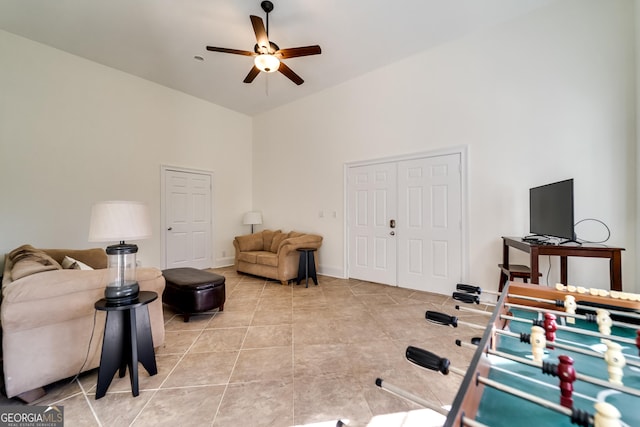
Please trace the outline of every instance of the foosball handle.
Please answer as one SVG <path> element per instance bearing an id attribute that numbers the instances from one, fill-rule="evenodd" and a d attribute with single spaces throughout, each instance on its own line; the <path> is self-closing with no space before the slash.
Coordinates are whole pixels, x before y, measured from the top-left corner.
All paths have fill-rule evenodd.
<path id="1" fill-rule="evenodd" d="M 474 293 L 481 294 L 483 290 L 479 287 L 471 285 L 463 284 L 457 284 L 456 286 L 456 290 L 469 293 Z"/>
<path id="2" fill-rule="evenodd" d="M 455 316 L 450 316 L 444 313 L 431 311 L 426 311 L 425 318 L 429 321 L 439 324 L 448 326 L 452 326 L 457 329 L 458 323 L 458 318 Z"/>
<path id="3" fill-rule="evenodd" d="M 441 358 L 435 354 L 420 348 L 408 346 L 406 350 L 406 357 L 408 361 L 424 368 L 440 372 L 446 376 L 449 372 L 450 361 L 445 358 Z"/>
<path id="4" fill-rule="evenodd" d="M 476 346 L 479 345 L 482 339 L 481 337 L 472 337 L 470 341 L 471 344 Z M 462 340 L 456 338 L 455 343 L 458 347 L 461 347 L 462 345 Z"/>
<path id="5" fill-rule="evenodd" d="M 480 299 L 478 295 L 462 292 L 453 292 L 453 296 L 452 294 L 453 299 L 467 303 L 473 303 L 478 304 L 480 303 Z"/>

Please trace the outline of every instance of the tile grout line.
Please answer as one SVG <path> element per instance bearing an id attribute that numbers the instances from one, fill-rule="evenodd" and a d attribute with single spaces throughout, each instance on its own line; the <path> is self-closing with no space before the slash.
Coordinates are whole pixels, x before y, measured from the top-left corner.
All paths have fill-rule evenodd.
<path id="1" fill-rule="evenodd" d="M 140 416 L 140 415 L 147 407 L 162 387 L 166 382 L 177 367 L 197 341 L 204 332 L 205 328 L 203 327 L 200 332 L 196 337 L 188 348 L 184 352 L 164 379 L 156 389 L 150 389 L 154 392 L 134 418 L 130 424 L 130 426 L 133 425 Z M 176 318 L 180 314 L 175 314 L 167 323 L 172 320 Z M 217 314 L 217 313 L 211 318 L 213 319 Z"/>
<path id="2" fill-rule="evenodd" d="M 99 426 L 102 427 L 103 424 L 101 422 L 95 410 L 88 397 L 88 395 L 85 389 L 78 378 L 76 380 L 87 403 L 91 412 L 93 415 Z"/>
<path id="3" fill-rule="evenodd" d="M 254 317 L 257 310 L 257 303 L 254 308 L 253 313 L 248 325 L 242 341 L 232 368 L 226 383 L 215 413 L 211 423 L 212 427 L 215 423 L 216 419 L 218 415 L 231 380 L 232 375 L 235 370 L 242 350 L 245 342 Z M 261 296 L 264 291 L 264 283 L 261 292 Z M 241 282 L 241 281 L 235 286 L 237 287 Z"/>
<path id="4" fill-rule="evenodd" d="M 291 319 L 291 340 L 292 346 L 291 353 L 292 361 L 292 383 L 291 406 L 291 415 L 292 425 L 296 426 L 295 411 L 296 382 L 295 369 L 295 341 L 294 322 L 293 315 L 294 317 L 293 302 L 293 287 L 291 287 L 291 293 L 290 291 L 291 299 L 290 307 Z"/>

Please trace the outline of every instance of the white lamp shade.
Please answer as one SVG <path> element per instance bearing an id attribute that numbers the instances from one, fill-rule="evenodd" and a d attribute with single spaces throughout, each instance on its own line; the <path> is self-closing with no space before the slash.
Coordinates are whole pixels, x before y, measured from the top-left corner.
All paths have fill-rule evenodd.
<path id="1" fill-rule="evenodd" d="M 140 240 L 150 238 L 152 234 L 150 217 L 148 208 L 144 203 L 129 201 L 107 201 L 94 204 L 92 208 L 90 224 L 89 237 L 89 242 L 106 242 L 132 240 Z"/>
<path id="2" fill-rule="evenodd" d="M 261 212 L 253 211 L 244 214 L 243 220 L 243 224 L 245 225 L 249 225 L 262 224 L 262 217 Z"/>

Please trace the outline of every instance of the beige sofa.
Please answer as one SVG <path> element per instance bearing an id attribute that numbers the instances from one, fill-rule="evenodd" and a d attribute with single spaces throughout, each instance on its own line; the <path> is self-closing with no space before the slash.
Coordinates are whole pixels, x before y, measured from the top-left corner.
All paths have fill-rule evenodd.
<path id="1" fill-rule="evenodd" d="M 93 304 L 103 297 L 107 279 L 107 257 L 104 249 L 71 250 L 53 249 L 38 250 L 26 245 L 6 255 L 2 284 L 2 301 L 0 311 L 5 389 L 8 397 L 18 397 L 25 401 L 30 402 L 44 394 L 44 386 L 99 366 L 106 315 L 104 311 L 96 311 Z M 161 271 L 155 268 L 137 268 L 137 279 L 141 290 L 158 292 L 159 298 L 148 306 L 154 347 L 164 345 L 164 323 L 161 298 L 165 283 Z M 79 262 L 69 264 L 65 269 L 61 267 L 66 255 Z M 96 269 L 77 269 L 83 263 Z M 28 255 L 32 249 L 35 256 Z"/>
<path id="2" fill-rule="evenodd" d="M 286 233 L 279 231 L 265 230 L 249 235 L 238 236 L 234 238 L 235 256 L 235 265 L 237 271 L 280 281 L 284 285 L 290 280 L 297 278 L 299 259 L 298 248 L 320 248 L 322 241 L 322 236 L 297 232 L 293 231 Z M 317 255 L 314 257 L 317 269 L 318 259 Z"/>

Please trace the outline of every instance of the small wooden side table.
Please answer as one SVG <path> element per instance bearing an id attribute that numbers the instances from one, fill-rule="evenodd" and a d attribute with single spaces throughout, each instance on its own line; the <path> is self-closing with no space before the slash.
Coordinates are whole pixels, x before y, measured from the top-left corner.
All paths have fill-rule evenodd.
<path id="1" fill-rule="evenodd" d="M 115 374 L 119 369 L 119 377 L 123 378 L 128 365 L 133 397 L 139 395 L 138 372 L 138 363 L 139 361 L 151 376 L 157 374 L 157 368 L 152 338 L 149 314 L 147 305 L 158 298 L 158 293 L 149 291 L 141 291 L 136 299 L 122 304 L 115 304 L 102 299 L 95 303 L 95 309 L 107 312 L 96 393 L 96 400 L 104 396 Z"/>
<path id="2" fill-rule="evenodd" d="M 296 250 L 300 252 L 299 265 L 297 280 L 297 286 L 304 278 L 306 281 L 306 286 L 308 289 L 309 277 L 313 280 L 316 286 L 318 285 L 316 270 L 315 264 L 314 253 L 317 250 L 313 248 L 299 248 Z"/>

